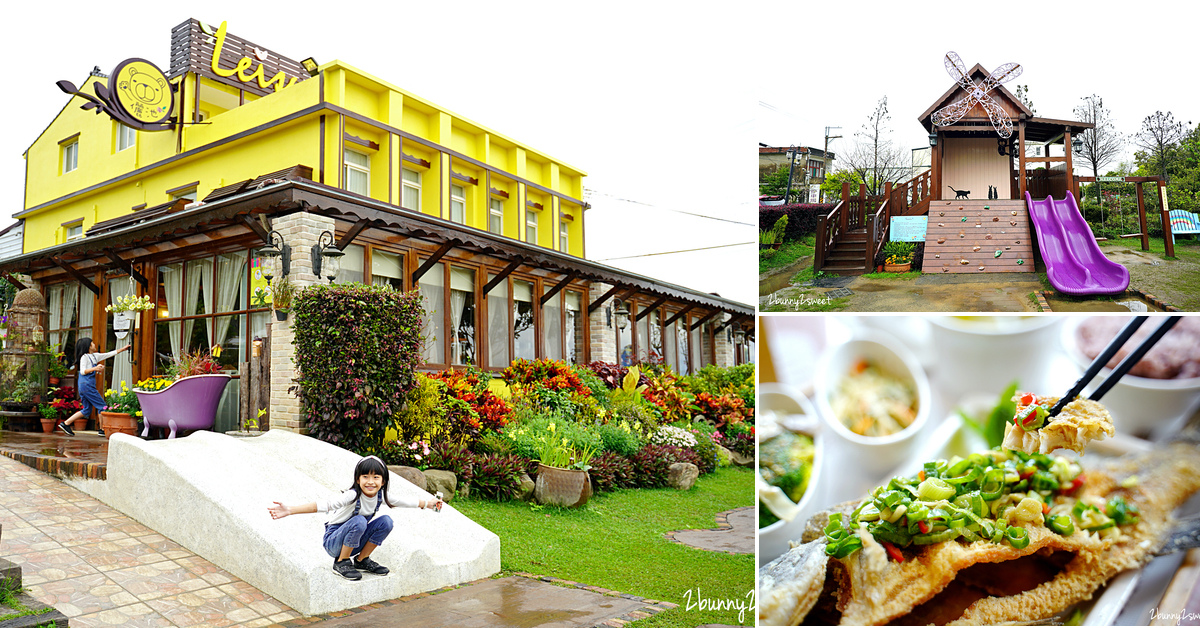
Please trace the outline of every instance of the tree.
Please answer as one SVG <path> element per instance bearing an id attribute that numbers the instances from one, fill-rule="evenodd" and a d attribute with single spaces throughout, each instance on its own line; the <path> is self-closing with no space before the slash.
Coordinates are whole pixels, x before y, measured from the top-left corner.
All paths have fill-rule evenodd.
<path id="1" fill-rule="evenodd" d="M 788 188 L 789 169 L 785 166 L 781 166 L 774 171 L 762 177 L 759 186 L 759 194 L 783 197 Z M 788 201 L 798 198 L 802 193 L 804 169 L 797 169 L 794 174 L 792 182 L 792 187 Z M 797 187 L 797 183 L 802 184 Z"/>
<path id="2" fill-rule="evenodd" d="M 842 182 L 846 181 L 850 182 L 852 192 L 856 194 L 859 186 L 864 182 L 860 174 L 855 171 L 846 169 L 842 169 L 828 174 L 821 186 L 822 193 L 827 202 L 832 202 L 836 203 L 840 197 L 842 188 Z"/>
<path id="3" fill-rule="evenodd" d="M 1028 85 L 1017 85 L 1014 94 L 1015 97 L 1023 103 L 1026 107 L 1030 109 L 1031 113 L 1036 117 L 1037 113 L 1029 96 L 1029 89 Z"/>
<path id="4" fill-rule="evenodd" d="M 861 138 L 848 153 L 843 156 L 845 168 L 858 174 L 859 179 L 867 184 L 869 195 L 881 195 L 886 182 L 898 182 L 909 178 L 911 171 L 911 157 L 907 151 L 895 147 L 889 138 L 890 130 L 887 124 L 890 119 L 887 107 L 887 97 L 885 96 L 878 102 L 876 107 L 860 130 L 855 133 L 856 138 Z"/>
<path id="5" fill-rule="evenodd" d="M 1187 136 L 1187 129 L 1184 123 L 1175 121 L 1171 112 L 1156 111 L 1153 115 L 1147 116 L 1143 121 L 1141 130 L 1133 137 L 1134 143 L 1145 151 L 1144 159 L 1138 159 L 1149 169 L 1169 180 L 1169 172 L 1173 150 Z"/>
<path id="6" fill-rule="evenodd" d="M 1086 130 L 1079 136 L 1084 145 L 1079 152 L 1080 158 L 1090 166 L 1094 177 L 1098 177 L 1098 171 L 1110 163 L 1119 156 L 1123 149 L 1122 138 L 1113 125 L 1111 112 L 1105 108 L 1101 97 L 1094 95 L 1082 98 L 1084 103 L 1074 109 L 1076 119 L 1083 122 L 1092 123 L 1094 127 Z M 1099 202 L 1099 191 L 1097 187 L 1097 202 Z"/>

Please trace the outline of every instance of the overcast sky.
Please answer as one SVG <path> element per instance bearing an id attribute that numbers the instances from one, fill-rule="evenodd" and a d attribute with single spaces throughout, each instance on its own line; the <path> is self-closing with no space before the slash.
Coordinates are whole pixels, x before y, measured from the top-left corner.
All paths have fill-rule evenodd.
<path id="1" fill-rule="evenodd" d="M 1 105 L 8 128 L 0 137 L 0 197 L 11 216 L 23 208 L 24 152 L 68 101 L 54 83 L 63 78 L 80 85 L 94 65 L 107 74 L 123 59 L 142 56 L 167 70 L 171 28 L 193 17 L 215 26 L 226 19 L 229 32 L 294 59 L 341 60 L 588 173 L 585 199 L 593 205 L 585 215 L 587 258 L 752 305 L 756 300 L 756 185 L 753 83 L 750 76 L 752 20 L 748 15 L 680 14 L 693 5 L 611 1 L 586 7 L 560 2 L 357 2 L 333 11 L 325 2 L 309 12 L 296 4 L 214 1 L 193 8 L 164 4 L 25 3 L 19 17 L 12 16 L 1 46 L 8 63 L 26 67 Z M 687 249 L 705 249 L 697 252 L 645 256 Z"/>
<path id="2" fill-rule="evenodd" d="M 1118 132 L 1136 134 L 1144 118 L 1158 110 L 1173 112 L 1176 121 L 1200 123 L 1200 84 L 1196 79 L 1199 10 L 1195 3 L 1146 1 L 1136 2 L 1059 2 L 1046 0 L 1034 3 L 910 2 L 866 3 L 791 3 L 774 7 L 769 25 L 764 22 L 756 62 L 773 69 L 773 76 L 758 86 L 756 141 L 775 146 L 823 146 L 825 126 L 841 126 L 844 139 L 831 142 L 830 149 L 836 153 L 847 151 L 878 101 L 887 95 L 894 141 L 904 149 L 928 147 L 927 133 L 917 120 L 954 82 L 943 67 L 943 54 L 955 50 L 968 68 L 979 62 L 988 72 L 1009 61 L 1021 64 L 1024 73 L 1004 86 L 1015 93 L 1016 85 L 1029 85 L 1029 96 L 1039 117 L 1071 119 L 1082 98 L 1097 93 L 1111 112 Z M 1129 143 L 1125 159 L 1132 161 L 1134 147 Z"/>

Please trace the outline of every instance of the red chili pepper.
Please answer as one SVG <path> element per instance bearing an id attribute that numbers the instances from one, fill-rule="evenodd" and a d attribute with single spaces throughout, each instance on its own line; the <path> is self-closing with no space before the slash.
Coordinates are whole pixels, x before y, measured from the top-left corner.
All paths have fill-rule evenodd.
<path id="1" fill-rule="evenodd" d="M 1036 404 L 1037 400 L 1036 396 L 1031 393 L 1026 393 L 1021 397 L 1020 401 L 1021 405 L 1026 406 L 1032 405 Z"/>
<path id="2" fill-rule="evenodd" d="M 918 474 L 918 480 L 922 482 L 926 479 L 924 470 L 920 470 Z"/>
<path id="3" fill-rule="evenodd" d="M 1021 480 L 1027 479 L 1033 475 L 1036 471 L 1036 468 L 1027 471 L 1023 473 L 1019 476 Z"/>
<path id="4" fill-rule="evenodd" d="M 904 558 L 901 552 L 892 543 L 885 541 L 882 544 L 890 557 L 897 562 L 903 562 Z"/>
<path id="5" fill-rule="evenodd" d="M 1084 476 L 1081 472 L 1081 474 L 1071 481 L 1071 483 L 1061 488 L 1060 491 L 1062 493 L 1068 493 L 1072 492 L 1076 490 L 1084 484 Z"/>
<path id="6" fill-rule="evenodd" d="M 930 533 L 930 528 L 929 524 L 925 521 L 919 521 L 917 525 L 921 533 L 926 534 Z"/>
<path id="7" fill-rule="evenodd" d="M 1050 511 L 1050 506 L 1047 504 L 1043 503 L 1042 508 L 1042 512 L 1044 515 L 1049 513 Z"/>

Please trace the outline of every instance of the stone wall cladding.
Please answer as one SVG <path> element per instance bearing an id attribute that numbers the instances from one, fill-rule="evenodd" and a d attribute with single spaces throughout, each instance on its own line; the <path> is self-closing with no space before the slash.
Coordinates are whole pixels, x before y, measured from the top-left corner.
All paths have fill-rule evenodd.
<path id="1" fill-rule="evenodd" d="M 590 336 L 590 361 L 617 362 L 616 347 L 616 329 L 607 325 L 606 310 L 611 307 L 614 300 L 610 299 L 592 312 L 588 317 Z M 613 286 L 603 283 L 595 282 L 590 285 L 589 293 L 597 295 L 604 295 Z M 591 304 L 584 304 L 585 308 Z"/>

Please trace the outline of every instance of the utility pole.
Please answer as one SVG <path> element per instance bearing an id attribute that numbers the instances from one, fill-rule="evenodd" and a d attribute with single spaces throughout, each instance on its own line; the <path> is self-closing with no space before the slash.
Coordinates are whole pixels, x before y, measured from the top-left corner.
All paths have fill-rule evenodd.
<path id="1" fill-rule="evenodd" d="M 839 139 L 843 136 L 837 135 L 832 135 L 830 133 L 841 132 L 841 127 L 825 127 L 825 136 L 824 153 L 822 157 L 825 164 L 825 174 L 828 175 L 829 166 L 830 166 L 828 155 L 829 155 L 828 146 L 830 139 Z M 820 202 L 821 198 L 817 200 Z"/>
<path id="2" fill-rule="evenodd" d="M 785 205 L 790 203 L 790 196 L 792 185 L 794 167 L 796 151 L 796 146 L 792 144 L 786 154 L 789 160 L 789 173 L 787 189 L 785 195 L 784 203 Z"/>

